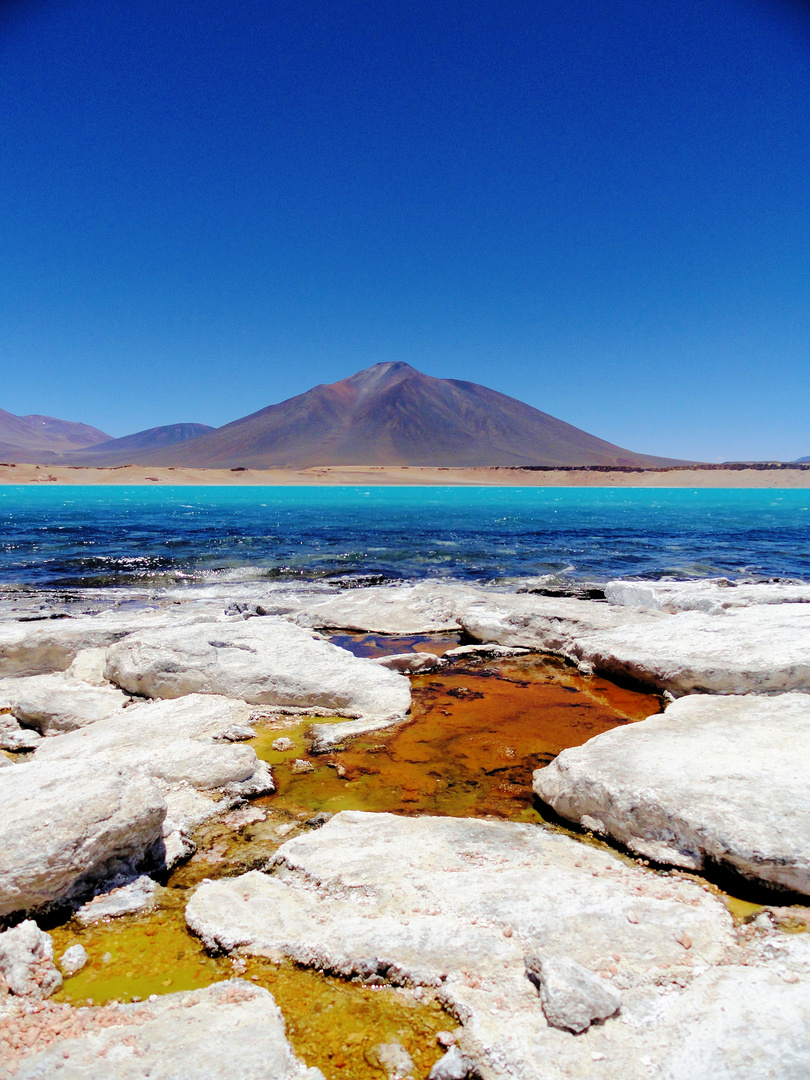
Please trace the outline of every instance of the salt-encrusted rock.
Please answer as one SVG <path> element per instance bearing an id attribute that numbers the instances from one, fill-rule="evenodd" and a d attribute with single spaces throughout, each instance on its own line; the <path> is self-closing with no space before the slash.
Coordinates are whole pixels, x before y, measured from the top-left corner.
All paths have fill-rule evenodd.
<path id="1" fill-rule="evenodd" d="M 342 746 L 350 740 L 372 732 L 389 728 L 401 718 L 397 717 L 389 718 L 363 718 L 339 722 L 325 722 L 313 724 L 310 729 L 310 735 L 312 740 L 311 749 L 314 754 L 326 753 Z"/>
<path id="2" fill-rule="evenodd" d="M 66 1080 L 98 1080 L 102 1077 L 122 1080 L 228 1080 L 324 1080 L 320 1070 L 308 1067 L 296 1057 L 286 1038 L 284 1020 L 271 995 L 262 988 L 240 980 L 230 980 L 196 991 L 169 995 L 142 1003 L 106 1008 L 96 1027 L 88 1017 L 82 1036 L 57 1039 L 48 1049 L 23 1058 L 13 1074 L 14 1080 L 45 1080 L 51 1076 Z"/>
<path id="3" fill-rule="evenodd" d="M 67 948 L 59 960 L 59 965 L 64 976 L 69 977 L 75 974 L 87 964 L 89 958 L 85 949 L 81 944 L 77 943 Z"/>
<path id="4" fill-rule="evenodd" d="M 664 1000 L 666 1030 L 672 1033 L 670 1050 L 660 1072 L 664 1080 L 761 1080 L 772 1075 L 782 1080 L 802 1080 L 810 1074 L 810 967 L 807 934 L 771 939 L 772 951 L 757 964 L 712 970 L 690 987 L 690 993 Z"/>
<path id="5" fill-rule="evenodd" d="M 174 698 L 193 693 L 222 694 L 252 703 L 346 710 L 352 715 L 403 716 L 410 706 L 410 684 L 405 678 L 351 654 L 280 618 L 267 617 L 229 623 L 172 629 L 132 636 L 109 649 L 106 677 L 127 691 L 153 697 Z"/>
<path id="6" fill-rule="evenodd" d="M 490 1080 L 519 1075 L 523 1080 L 569 1080 L 587 1074 L 645 1080 L 662 1072 L 688 1045 L 689 1029 L 679 1015 L 701 1016 L 716 989 L 730 978 L 741 1001 L 715 1036 L 708 1021 L 703 1030 L 714 1070 L 697 1067 L 695 1080 L 752 1080 L 766 1073 L 732 1067 L 749 1059 L 759 1065 L 765 1060 L 761 1045 L 770 1045 L 770 1028 L 784 1033 L 793 1078 L 805 1075 L 810 1065 L 810 979 L 808 978 L 806 935 L 767 935 L 746 947 L 736 943 L 732 922 L 721 901 L 692 881 L 662 877 L 609 853 L 535 826 L 459 819 L 340 813 L 321 829 L 289 841 L 277 853 L 273 872 L 205 883 L 194 893 L 187 908 L 187 923 L 211 947 L 257 951 L 352 977 L 431 985 L 463 1025 L 456 1044 L 469 1072 Z M 594 1024 L 580 1036 L 549 1026 L 536 987 L 526 977 L 524 955 L 553 952 L 578 963 L 622 994 L 621 1017 Z M 725 1045 L 722 1027 L 733 1030 L 733 1045 Z"/>
<path id="7" fill-rule="evenodd" d="M 29 761 L 1 771 L 0 781 L 0 916 L 34 910 L 76 895 L 90 882 L 106 879 L 151 857 L 160 840 L 167 806 L 158 788 L 144 775 L 93 760 Z"/>
<path id="8" fill-rule="evenodd" d="M 699 870 L 707 860 L 725 864 L 746 876 L 810 894 L 810 758 L 798 749 L 810 744 L 810 694 L 793 693 L 769 697 L 692 695 L 670 704 L 664 714 L 598 735 L 582 746 L 565 750 L 548 766 L 534 773 L 534 791 L 562 816 L 600 832 L 606 832 L 635 851 L 656 861 Z"/>
<path id="9" fill-rule="evenodd" d="M 733 608 L 790 603 L 810 603 L 810 584 L 794 582 L 737 583 L 724 578 L 685 582 L 669 581 L 612 581 L 605 586 L 605 597 L 612 604 L 645 608 L 673 613 L 680 611 L 694 610 L 714 614 Z"/>
<path id="10" fill-rule="evenodd" d="M 143 702 L 129 706 L 86 728 L 43 741 L 38 752 L 38 760 L 45 762 L 67 762 L 82 758 L 90 762 L 136 770 L 154 779 L 170 784 L 186 783 L 202 791 L 226 787 L 244 794 L 263 794 L 273 790 L 268 771 L 250 746 L 215 740 L 218 734 L 247 721 L 249 710 L 243 701 L 205 695 L 194 695 L 178 700 Z"/>
<path id="11" fill-rule="evenodd" d="M 631 679 L 677 694 L 703 692 L 730 694 L 759 693 L 807 689 L 810 684 L 810 603 L 764 603 L 718 609 L 715 613 L 692 609 L 668 613 L 664 608 L 614 605 L 576 599 L 494 593 L 485 600 L 472 601 L 458 615 L 464 629 L 474 637 L 559 654 L 613 678 Z"/>
<path id="12" fill-rule="evenodd" d="M 428 652 L 411 652 L 375 658 L 373 662 L 387 669 L 404 673 L 412 674 L 428 672 L 444 666 L 444 661 L 438 655 Z"/>
<path id="13" fill-rule="evenodd" d="M 309 604 L 296 620 L 301 625 L 403 635 L 458 630 L 459 626 L 455 612 L 456 607 L 468 598 L 480 595 L 480 591 L 467 586 L 431 581 L 424 581 L 414 584 L 376 587 L 350 590 L 326 601 L 316 601 Z"/>
<path id="14" fill-rule="evenodd" d="M 413 1074 L 415 1068 L 413 1060 L 403 1045 L 397 1042 L 392 1042 L 377 1045 L 373 1047 L 370 1056 L 377 1066 L 385 1072 L 389 1080 L 403 1080 Z"/>
<path id="15" fill-rule="evenodd" d="M 66 674 L 76 680 L 95 686 L 110 686 L 104 675 L 104 669 L 106 665 L 107 648 L 90 648 L 81 651 L 77 654 L 67 669 Z"/>
<path id="16" fill-rule="evenodd" d="M 15 752 L 34 750 L 42 738 L 39 732 L 21 727 L 18 721 L 10 714 L 0 714 L 0 749 Z"/>
<path id="17" fill-rule="evenodd" d="M 451 1046 L 445 1055 L 434 1064 L 429 1075 L 429 1080 L 465 1080 L 474 1071 L 474 1063 L 462 1054 L 456 1046 Z"/>
<path id="18" fill-rule="evenodd" d="M 19 679 L 19 687 L 11 697 L 11 710 L 16 719 L 25 726 L 36 729 L 41 735 L 52 735 L 76 729 L 104 718 L 125 705 L 130 699 L 119 690 L 109 685 L 99 686 L 81 682 L 61 672 Z"/>
<path id="19" fill-rule="evenodd" d="M 492 643 L 480 643 L 461 646 L 446 651 L 443 655 L 443 659 L 447 661 L 500 659 L 530 654 L 531 650 L 527 648 L 509 647 Z"/>
<path id="20" fill-rule="evenodd" d="M 106 648 L 129 634 L 141 630 L 179 624 L 192 624 L 211 617 L 192 611 L 185 611 L 182 615 L 149 611 L 125 613 L 113 612 L 54 621 L 0 623 L 0 675 L 33 675 L 66 670 L 81 652 L 88 649 Z"/>
<path id="21" fill-rule="evenodd" d="M 0 977 L 13 995 L 39 1001 L 52 995 L 62 983 L 62 977 L 53 963 L 53 944 L 50 935 L 40 930 L 34 920 L 27 920 L 0 934 Z"/>
<path id="22" fill-rule="evenodd" d="M 580 964 L 565 957 L 548 954 L 540 957 L 526 957 L 526 972 L 538 982 L 541 1001 L 545 1016 L 551 1026 L 577 1033 L 587 1030 L 594 1021 L 604 1020 L 616 1014 L 621 1006 L 621 995 L 605 980 L 595 975 Z"/>
<path id="23" fill-rule="evenodd" d="M 146 911 L 157 903 L 161 889 L 155 881 L 146 875 L 141 875 L 133 881 L 99 894 L 79 909 L 75 916 L 82 924 L 87 925 L 105 918 L 109 918 Z"/>

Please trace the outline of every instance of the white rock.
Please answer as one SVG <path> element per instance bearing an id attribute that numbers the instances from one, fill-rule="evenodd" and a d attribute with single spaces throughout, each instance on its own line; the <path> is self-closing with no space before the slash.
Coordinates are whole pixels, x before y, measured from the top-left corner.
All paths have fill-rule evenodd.
<path id="1" fill-rule="evenodd" d="M 21 727 L 18 721 L 10 714 L 0 714 L 0 749 L 15 752 L 35 749 L 41 739 L 40 732 Z"/>
<path id="2" fill-rule="evenodd" d="M 226 787 L 239 788 L 244 795 L 271 792 L 266 765 L 258 761 L 253 747 L 216 740 L 217 735 L 235 725 L 246 723 L 250 711 L 243 701 L 207 695 L 193 695 L 179 700 L 144 702 L 129 706 L 86 728 L 43 741 L 37 754 L 41 762 L 66 762 L 82 758 L 90 762 L 137 770 L 151 778 L 171 784 L 187 783 L 202 791 Z M 252 791 L 251 784 L 261 784 L 261 790 Z"/>
<path id="3" fill-rule="evenodd" d="M 294 1054 L 286 1038 L 284 1020 L 271 995 L 266 990 L 241 980 L 228 980 L 197 991 L 169 995 L 138 1004 L 117 1006 L 112 1025 L 86 1029 L 82 1036 L 57 1039 L 48 1049 L 23 1058 L 14 1074 L 15 1080 L 42 1080 L 54 1076 L 64 1080 L 146 1080 L 269 1080 L 324 1080 L 321 1071 L 306 1067 Z"/>
<path id="4" fill-rule="evenodd" d="M 90 648 L 81 651 L 77 654 L 65 673 L 72 678 L 96 686 L 110 686 L 104 675 L 107 653 L 107 648 Z"/>
<path id="5" fill-rule="evenodd" d="M 87 925 L 105 918 L 109 918 L 146 911 L 157 903 L 161 889 L 157 882 L 145 875 L 141 875 L 132 882 L 99 894 L 79 909 L 75 916 L 82 924 Z"/>
<path id="6" fill-rule="evenodd" d="M 53 944 L 50 935 L 41 931 L 33 920 L 27 920 L 0 934 L 0 977 L 7 985 L 10 992 L 16 996 L 39 1000 L 50 996 L 61 986 L 62 978 L 53 963 Z"/>
<path id="7" fill-rule="evenodd" d="M 443 654 L 443 659 L 451 661 L 461 660 L 498 659 L 526 655 L 532 651 L 527 648 L 509 647 L 491 643 L 483 643 L 454 647 Z"/>
<path id="8" fill-rule="evenodd" d="M 398 635 L 405 635 L 459 630 L 454 608 L 468 598 L 480 595 L 480 591 L 466 586 L 427 580 L 413 584 L 376 587 L 348 590 L 330 600 L 311 602 L 297 618 L 298 624 L 324 628 L 333 628 Z"/>
<path id="9" fill-rule="evenodd" d="M 444 666 L 444 661 L 435 654 L 428 652 L 411 652 L 374 658 L 373 662 L 392 671 L 413 674 L 432 671 Z"/>
<path id="10" fill-rule="evenodd" d="M 206 619 L 211 622 L 210 616 L 201 615 L 194 611 L 185 611 L 182 615 L 150 611 L 125 613 L 112 612 L 53 621 L 21 622 L 0 623 L 0 675 L 35 675 L 67 669 L 82 651 L 89 649 L 106 648 L 131 633 L 141 630 L 179 624 L 193 624 Z"/>
<path id="11" fill-rule="evenodd" d="M 612 604 L 641 607 L 673 613 L 690 610 L 702 611 L 712 614 L 733 608 L 790 603 L 810 603 L 810 584 L 796 583 L 737 583 L 723 578 L 685 582 L 665 581 L 645 582 L 617 580 L 605 585 L 605 598 Z"/>
<path id="12" fill-rule="evenodd" d="M 473 1062 L 462 1054 L 456 1046 L 452 1046 L 439 1061 L 435 1063 L 429 1075 L 429 1080 L 465 1080 L 473 1070 Z"/>
<path id="13" fill-rule="evenodd" d="M 699 870 L 707 860 L 725 864 L 744 875 L 810 894 L 810 758 L 797 749 L 810 744 L 810 694 L 793 693 L 771 697 L 692 695 L 670 704 L 664 714 L 598 735 L 582 746 L 565 750 L 548 766 L 534 773 L 534 791 L 562 816 L 611 835 L 641 855 L 678 866 Z"/>
<path id="14" fill-rule="evenodd" d="M 551 1026 L 577 1033 L 587 1030 L 594 1021 L 607 1019 L 617 1013 L 621 1004 L 621 995 L 605 981 L 579 964 L 565 957 L 548 955 L 526 959 L 527 971 L 537 978 L 543 1010 L 547 1020 Z"/>
<path id="15" fill-rule="evenodd" d="M 0 789 L 0 916 L 37 909 L 53 902 L 70 898 L 92 881 L 104 879 L 145 860 L 159 842 L 167 806 L 160 792 L 148 778 L 127 770 L 113 768 L 98 760 L 48 762 L 33 760 L 1 771 Z"/>
<path id="16" fill-rule="evenodd" d="M 458 615 L 465 629 L 475 637 L 562 655 L 610 677 L 635 680 L 678 695 L 697 692 L 736 694 L 786 691 L 810 687 L 810 603 L 764 603 L 718 609 L 714 614 L 692 609 L 669 613 L 662 608 L 617 606 L 595 601 L 527 595 L 494 595 L 488 599 L 471 603 Z M 632 585 L 638 595 L 646 587 Z"/>
<path id="17" fill-rule="evenodd" d="M 191 693 L 221 694 L 254 703 L 345 710 L 353 715 L 404 716 L 410 705 L 410 685 L 406 678 L 353 655 L 282 619 L 267 617 L 229 623 L 164 630 L 130 637 L 109 650 L 106 676 L 127 691 L 152 697 L 175 698 Z"/>
<path id="18" fill-rule="evenodd" d="M 74 975 L 86 965 L 89 958 L 85 949 L 81 944 L 77 943 L 69 947 L 65 951 L 60 959 L 59 963 L 63 974 L 68 977 Z"/>
<path id="19" fill-rule="evenodd" d="M 372 1054 L 380 1066 L 385 1072 L 390 1080 L 403 1080 L 414 1072 L 415 1067 L 413 1060 L 403 1045 L 395 1041 L 390 1043 L 379 1044 L 373 1048 Z"/>
<path id="20" fill-rule="evenodd" d="M 351 812 L 337 815 L 321 829 L 287 842 L 277 853 L 273 874 L 253 873 L 200 885 L 187 906 L 187 922 L 207 945 L 282 957 L 339 974 L 438 987 L 438 994 L 462 1024 L 457 1050 L 485 1080 L 514 1076 L 529 1080 L 559 1080 L 590 1075 L 596 1061 L 604 1061 L 605 1075 L 640 1080 L 663 1071 L 689 1041 L 689 1031 L 679 1014 L 699 1017 L 724 979 L 735 979 L 738 995 L 750 984 L 756 995 L 745 1003 L 747 1026 L 730 1017 L 736 1043 L 724 1048 L 722 1025 L 714 1037 L 707 1021 L 704 1034 L 715 1061 L 764 1061 L 760 1048 L 777 1008 L 789 1007 L 783 1031 L 790 1023 L 789 1054 L 804 1070 L 785 1074 L 798 1079 L 810 1065 L 810 981 L 805 977 L 807 944 L 791 942 L 784 950 L 737 946 L 730 916 L 721 901 L 692 881 L 665 878 L 561 834 L 526 825 L 445 818 L 407 818 Z M 622 1015 L 575 1035 L 548 1025 L 537 990 L 525 974 L 524 955 L 549 952 L 572 959 L 622 992 Z M 688 933 L 691 949 L 680 943 Z M 771 970 L 776 978 L 759 982 Z M 708 1080 L 710 1071 L 693 1074 Z"/>
<path id="21" fill-rule="evenodd" d="M 11 710 L 16 719 L 26 726 L 35 728 L 41 735 L 52 735 L 82 727 L 104 718 L 125 705 L 129 698 L 119 690 L 109 685 L 99 686 L 78 681 L 67 674 L 54 673 L 18 679 L 19 687 L 11 699 Z"/>

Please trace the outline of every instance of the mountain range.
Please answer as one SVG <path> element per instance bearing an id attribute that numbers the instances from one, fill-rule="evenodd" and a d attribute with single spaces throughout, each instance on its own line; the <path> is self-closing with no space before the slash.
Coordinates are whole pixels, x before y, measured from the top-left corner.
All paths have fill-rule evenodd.
<path id="1" fill-rule="evenodd" d="M 16 417 L 0 411 L 0 455 L 10 460 L 52 464 L 110 466 L 129 464 L 218 468 L 301 468 L 332 465 L 390 465 L 464 467 L 487 466 L 577 466 L 590 465 L 653 468 L 679 463 L 674 460 L 642 454 L 618 447 L 518 400 L 471 382 L 430 377 L 403 362 L 380 363 L 336 383 L 323 385 L 215 429 L 199 424 L 178 424 L 154 428 L 115 440 L 94 428 L 43 417 Z"/>

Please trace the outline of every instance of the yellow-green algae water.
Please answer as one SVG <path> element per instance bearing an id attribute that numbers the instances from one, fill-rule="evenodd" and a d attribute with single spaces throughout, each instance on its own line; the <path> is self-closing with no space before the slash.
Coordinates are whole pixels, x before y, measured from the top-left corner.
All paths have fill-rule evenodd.
<path id="1" fill-rule="evenodd" d="M 56 956 L 78 941 L 90 956 L 86 968 L 65 982 L 53 1000 L 77 1004 L 122 1002 L 202 987 L 237 974 L 269 989 L 283 1012 L 290 1041 L 303 1060 L 322 1069 L 326 1077 L 364 1078 L 385 1073 L 374 1061 L 374 1045 L 396 1040 L 405 1046 L 423 1076 L 442 1052 L 435 1037 L 456 1024 L 428 994 L 418 1001 L 411 991 L 347 982 L 289 964 L 279 966 L 261 958 L 209 956 L 185 925 L 184 910 L 191 892 L 202 879 L 233 875 L 262 866 L 285 840 L 307 829 L 314 814 L 349 809 L 415 814 L 488 817 L 535 822 L 543 827 L 562 828 L 544 819 L 531 794 L 531 773 L 566 747 L 577 745 L 616 725 L 642 719 L 661 710 L 661 699 L 594 678 L 586 679 L 553 658 L 526 657 L 414 678 L 412 715 L 404 724 L 351 741 L 341 752 L 311 754 L 309 732 L 316 718 L 278 718 L 262 723 L 252 743 L 259 757 L 271 763 L 278 791 L 203 828 L 195 838 L 199 851 L 170 875 L 156 911 L 82 927 L 75 919 L 52 930 Z M 729 907 L 740 922 L 751 918 L 759 906 L 728 898 Z M 280 751 L 272 746 L 282 736 L 293 744 Z M 294 764 L 304 760 L 314 768 L 296 772 Z M 602 846 L 601 839 L 580 837 Z"/>

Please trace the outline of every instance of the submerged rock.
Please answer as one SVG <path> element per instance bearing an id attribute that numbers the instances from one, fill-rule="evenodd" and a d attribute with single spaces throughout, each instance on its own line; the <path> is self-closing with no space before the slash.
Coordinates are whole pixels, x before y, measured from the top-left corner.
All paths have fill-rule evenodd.
<path id="1" fill-rule="evenodd" d="M 810 759 L 796 750 L 810 742 L 810 693 L 773 696 L 689 696 L 670 704 L 664 714 L 598 735 L 582 746 L 565 750 L 548 766 L 534 773 L 534 791 L 561 815 L 598 832 L 608 833 L 636 852 L 657 861 L 697 870 L 707 861 L 719 862 L 746 876 L 808 894 L 810 890 Z"/>
<path id="2" fill-rule="evenodd" d="M 12 995 L 29 999 L 38 1000 L 51 996 L 62 984 L 62 977 L 53 963 L 53 945 L 51 937 L 40 929 L 34 921 L 28 920 L 0 934 L 0 977 Z"/>
<path id="3" fill-rule="evenodd" d="M 250 621 L 162 630 L 130 637 L 109 650 L 106 676 L 125 690 L 151 697 L 175 698 L 192 693 L 219 694 L 257 704 L 322 708 L 372 716 L 404 716 L 410 706 L 410 686 L 407 678 L 359 658 L 280 618 L 267 617 Z"/>
<path id="4" fill-rule="evenodd" d="M 149 858 L 161 838 L 166 809 L 165 799 L 151 780 L 137 772 L 118 768 L 93 759 L 85 761 L 29 761 L 1 771 L 0 791 L 0 916 L 35 910 L 72 897 L 87 887 L 87 883 L 108 878 Z"/>
<path id="5" fill-rule="evenodd" d="M 390 670 L 411 674 L 422 673 L 432 671 L 444 666 L 444 662 L 442 658 L 433 653 L 427 652 L 411 652 L 375 658 L 373 662 Z"/>
<path id="6" fill-rule="evenodd" d="M 24 1057 L 11 1075 L 17 1080 L 41 1080 L 54 1075 L 66 1080 L 95 1080 L 100 1077 L 114 1077 L 119 1080 L 176 1080 L 181 1077 L 196 1080 L 324 1080 L 320 1070 L 306 1067 L 295 1055 L 286 1038 L 283 1016 L 268 991 L 237 979 L 217 983 L 205 989 L 169 995 L 142 1003 L 110 1007 L 85 1017 L 84 1030 L 79 1036 L 57 1038 L 46 1050 Z"/>

